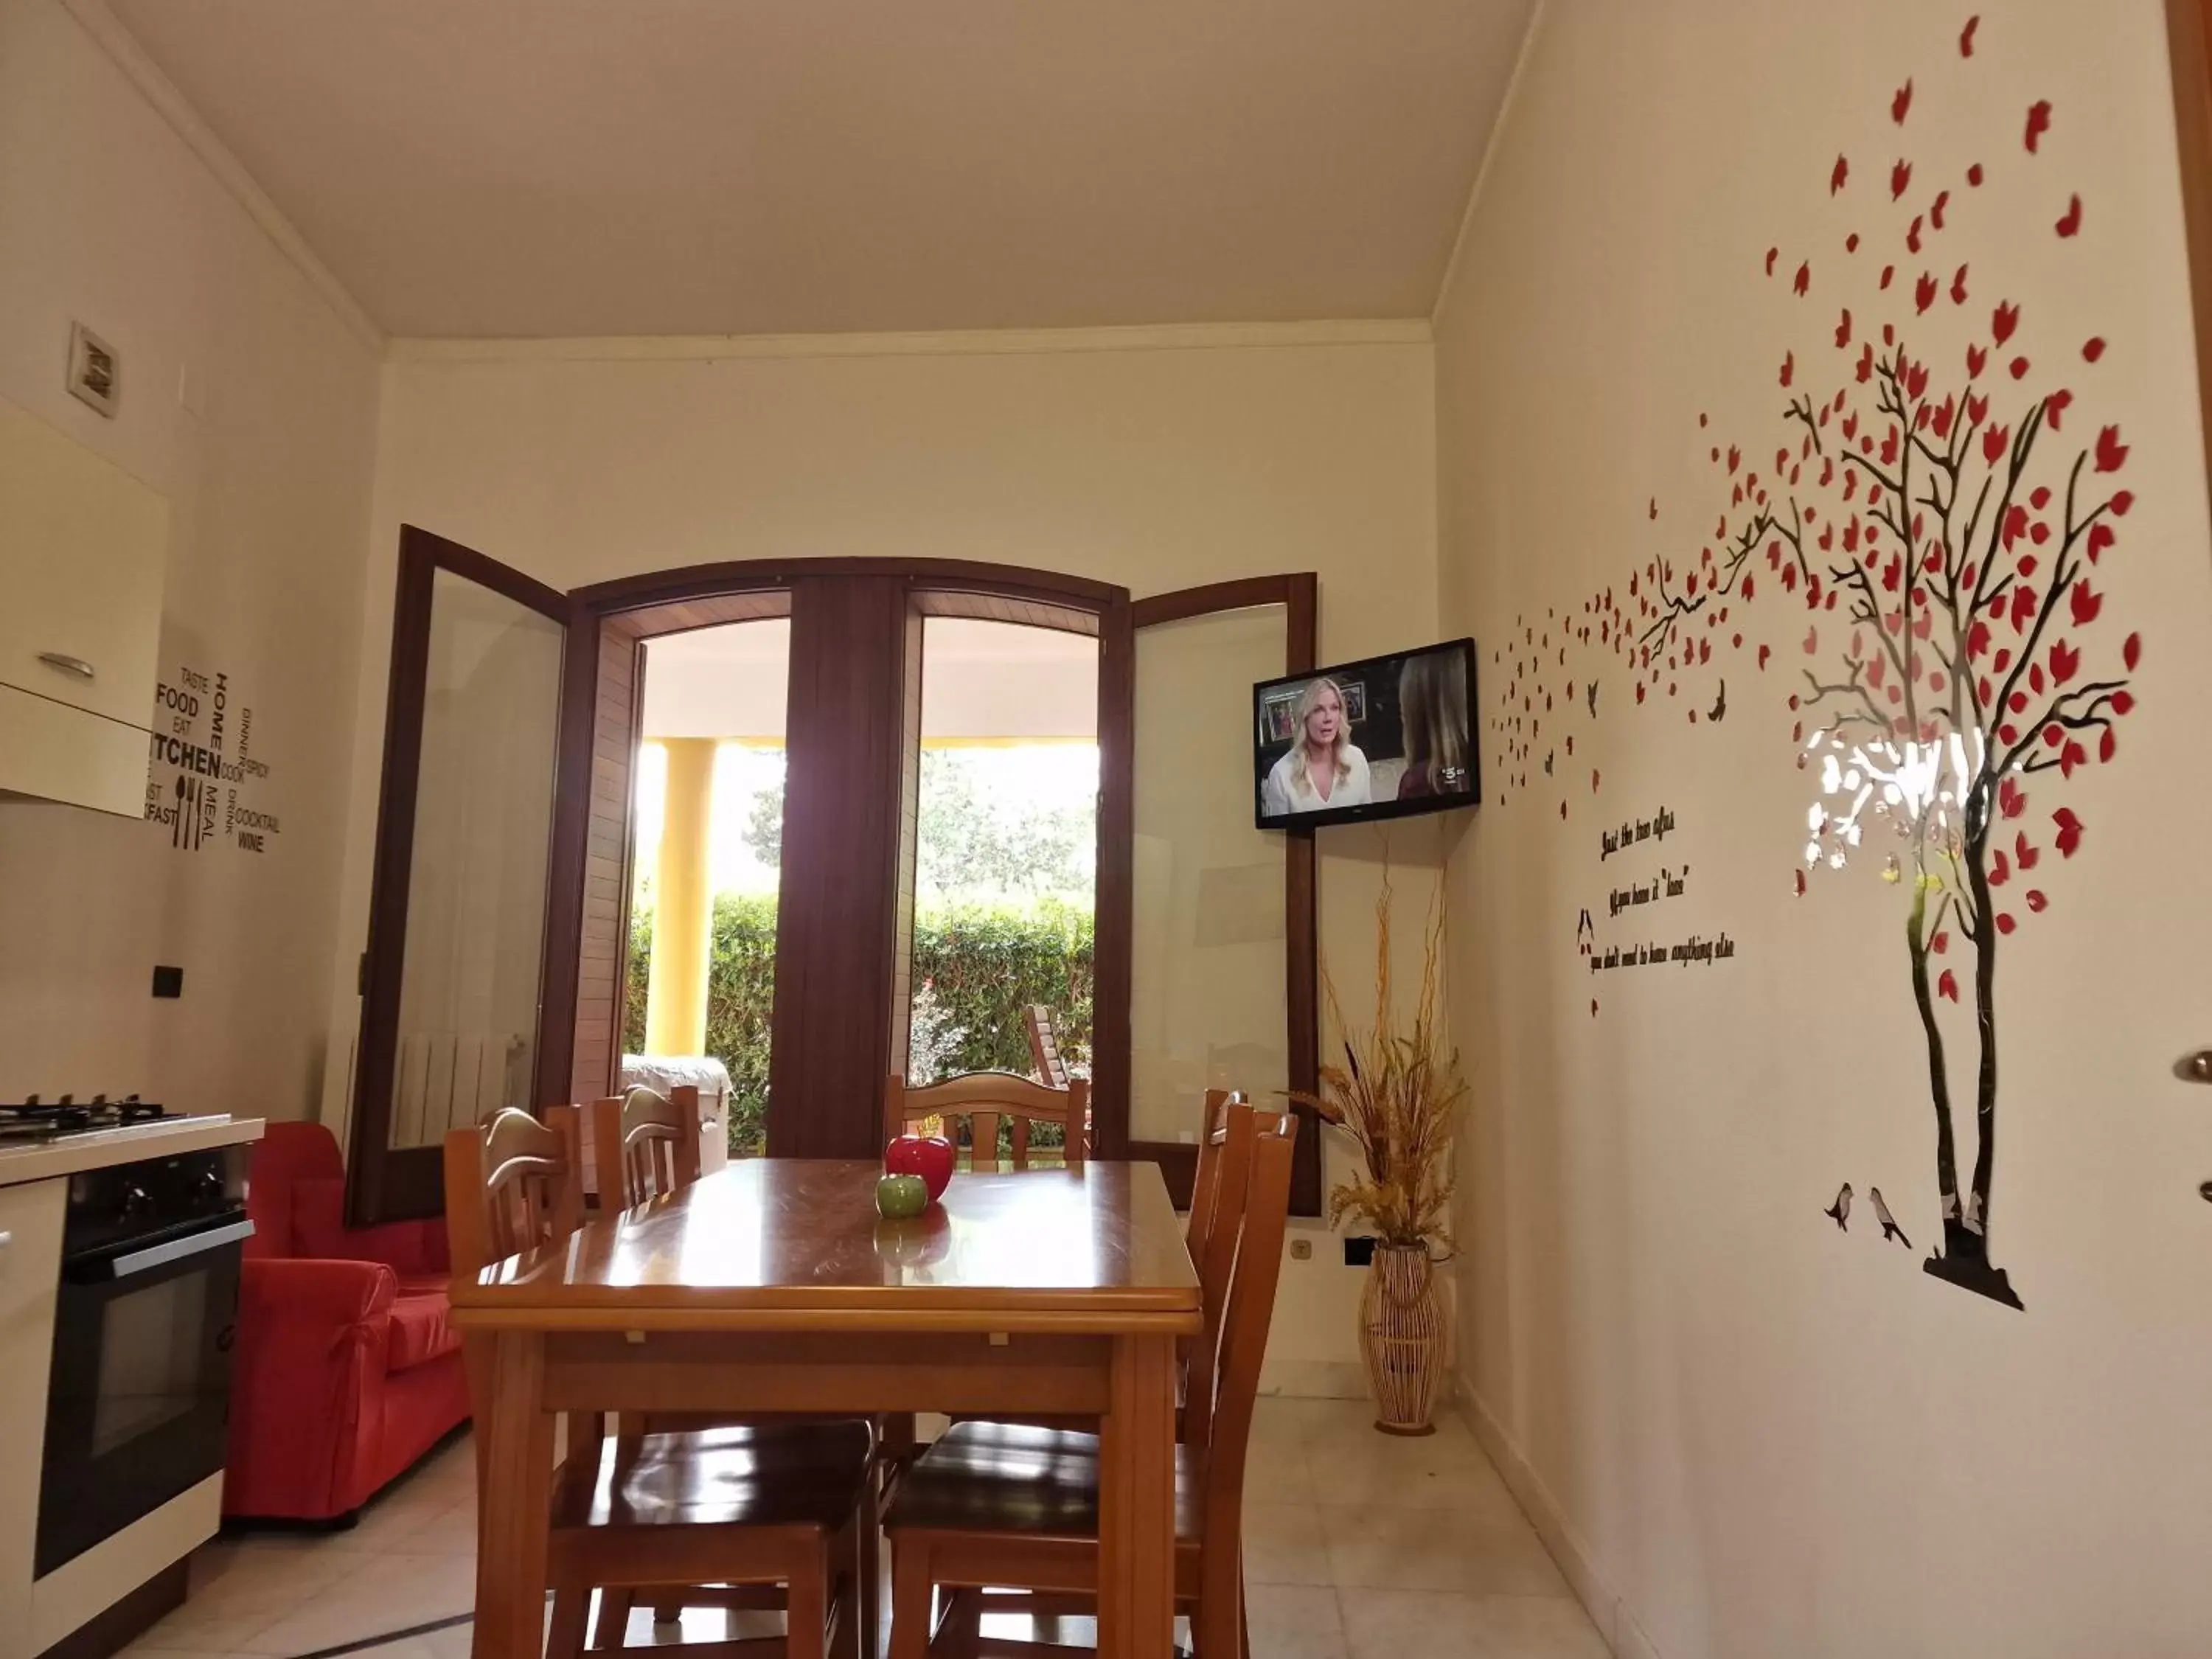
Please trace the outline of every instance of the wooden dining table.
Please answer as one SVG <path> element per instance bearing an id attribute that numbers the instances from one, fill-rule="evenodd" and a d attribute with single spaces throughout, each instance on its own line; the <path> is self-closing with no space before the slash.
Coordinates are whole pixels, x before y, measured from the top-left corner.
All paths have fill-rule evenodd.
<path id="1" fill-rule="evenodd" d="M 478 1350 L 489 1402 L 481 1481 L 475 1659 L 538 1659 L 542 1649 L 555 1414 L 564 1413 L 1098 1413 L 1102 1422 L 1098 1650 L 1128 1659 L 1168 1659 L 1173 1627 L 1176 1344 L 1200 1330 L 1200 1286 L 1160 1171 L 1153 1164 L 1089 1161 L 1079 1170 L 956 1175 L 940 1203 L 915 1221 L 880 1219 L 872 1206 L 879 1166 L 872 1161 L 746 1159 L 639 1208 L 590 1220 L 564 1240 L 493 1265 L 453 1289 L 453 1319 Z"/>

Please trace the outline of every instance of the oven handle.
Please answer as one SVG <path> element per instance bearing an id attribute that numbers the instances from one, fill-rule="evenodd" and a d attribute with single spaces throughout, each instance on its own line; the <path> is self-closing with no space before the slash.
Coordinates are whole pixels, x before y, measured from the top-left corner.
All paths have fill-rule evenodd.
<path id="1" fill-rule="evenodd" d="M 238 1243 L 254 1235 L 254 1224 L 249 1218 L 116 1256 L 108 1262 L 106 1277 L 120 1279 L 194 1255 Z"/>

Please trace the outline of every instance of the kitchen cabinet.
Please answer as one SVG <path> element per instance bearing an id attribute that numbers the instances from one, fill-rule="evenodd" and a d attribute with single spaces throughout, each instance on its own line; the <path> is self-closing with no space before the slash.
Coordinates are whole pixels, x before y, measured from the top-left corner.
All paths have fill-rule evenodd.
<path id="1" fill-rule="evenodd" d="M 161 495 L 62 432 L 15 406 L 0 400 L 0 790 L 66 801 L 136 817 L 144 813 L 149 738 L 159 655 L 168 512 Z"/>
<path id="2" fill-rule="evenodd" d="M 68 1181 L 58 1178 L 0 1187 L 0 1401 L 6 1404 L 0 1414 L 0 1659 L 23 1659 L 28 1653 L 31 1597 L 44 1435 Z"/>

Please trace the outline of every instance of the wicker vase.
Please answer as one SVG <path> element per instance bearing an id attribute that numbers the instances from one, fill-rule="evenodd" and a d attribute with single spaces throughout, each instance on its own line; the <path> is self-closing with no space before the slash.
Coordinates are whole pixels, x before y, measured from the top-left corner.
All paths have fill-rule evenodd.
<path id="1" fill-rule="evenodd" d="M 1444 1316 L 1434 1263 L 1424 1246 L 1376 1244 L 1360 1302 L 1361 1353 L 1376 1413 L 1376 1427 L 1385 1433 L 1413 1436 L 1433 1433 L 1433 1411 L 1444 1373 Z"/>

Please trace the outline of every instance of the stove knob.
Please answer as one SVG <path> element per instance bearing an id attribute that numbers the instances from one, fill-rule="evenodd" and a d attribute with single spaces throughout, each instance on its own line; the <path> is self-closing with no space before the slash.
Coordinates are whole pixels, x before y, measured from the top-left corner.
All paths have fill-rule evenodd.
<path id="1" fill-rule="evenodd" d="M 135 1182 L 127 1182 L 125 1187 L 118 1207 L 119 1218 L 126 1220 L 143 1216 L 153 1209 L 153 1199 L 144 1188 Z"/>
<path id="2" fill-rule="evenodd" d="M 201 1171 L 191 1182 L 191 1196 L 201 1204 L 211 1206 L 218 1205 L 227 1197 L 227 1184 L 222 1172 L 212 1169 Z"/>

